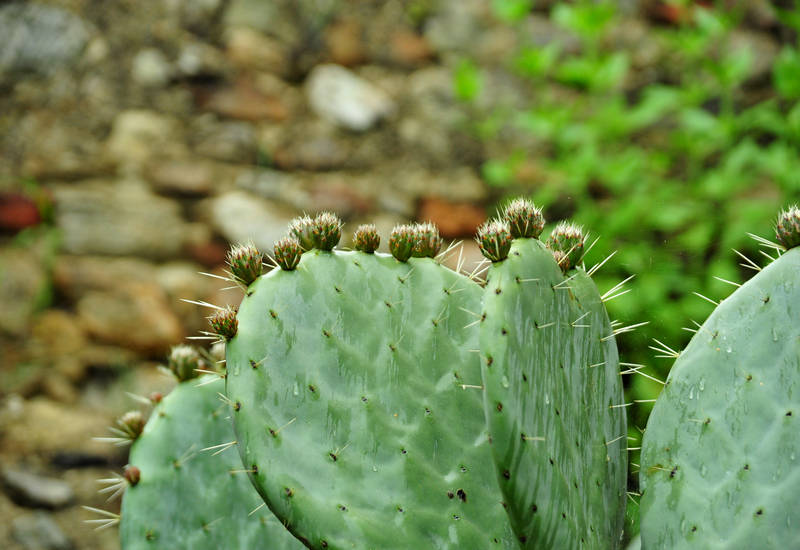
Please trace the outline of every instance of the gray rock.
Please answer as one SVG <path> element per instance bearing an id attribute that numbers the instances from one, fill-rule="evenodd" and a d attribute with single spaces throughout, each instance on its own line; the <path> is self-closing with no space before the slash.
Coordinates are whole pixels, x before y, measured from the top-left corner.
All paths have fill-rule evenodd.
<path id="1" fill-rule="evenodd" d="M 288 223 L 294 217 L 295 213 L 270 202 L 248 193 L 241 191 L 233 191 L 219 196 L 213 199 L 206 205 L 207 215 L 210 219 L 211 224 L 231 243 L 251 241 L 263 251 L 272 251 L 275 241 L 286 235 Z"/>
<path id="2" fill-rule="evenodd" d="M 166 85 L 170 80 L 173 70 L 169 62 L 165 56 L 160 50 L 153 48 L 146 48 L 137 53 L 133 59 L 132 64 L 131 76 L 135 83 L 148 87 L 160 87 Z"/>
<path id="3" fill-rule="evenodd" d="M 95 181 L 78 185 L 64 185 L 53 188 L 56 223 L 62 233 L 62 248 L 64 252 L 74 254 L 129 255 L 157 259 L 173 258 L 178 255 L 189 238 L 191 227 L 181 217 L 179 204 L 151 193 L 145 185 L 134 182 L 116 183 Z"/>
<path id="4" fill-rule="evenodd" d="M 350 130 L 357 131 L 364 131 L 369 129 L 382 119 L 392 114 L 395 110 L 395 104 L 386 92 L 341 66 L 330 64 L 316 66 L 306 80 L 306 91 L 309 103 L 317 115 Z"/>
<path id="5" fill-rule="evenodd" d="M 90 36 L 89 26 L 77 16 L 60 8 L 34 3 L 12 3 L 0 7 L 0 34 L 3 46 L 0 50 L 0 79 L 4 73 L 29 72 L 41 74 L 49 74 L 62 67 L 71 65 L 79 58 Z"/>
<path id="6" fill-rule="evenodd" d="M 15 518 L 12 523 L 12 537 L 26 550 L 71 550 L 75 547 L 55 522 L 50 514 L 42 511 L 38 511 L 33 513 Z"/>
<path id="7" fill-rule="evenodd" d="M 244 122 L 219 122 L 212 115 L 196 118 L 191 134 L 195 152 L 201 155 L 210 157 L 216 160 L 239 163 L 251 163 L 255 161 L 257 152 L 257 142 L 255 132 L 251 124 Z"/>
<path id="8" fill-rule="evenodd" d="M 172 155 L 178 156 L 186 150 L 180 138 L 179 125 L 175 119 L 150 110 L 128 110 L 121 112 L 115 117 L 107 144 L 108 152 L 112 159 L 124 166 L 135 168 L 151 157 Z"/>
<path id="9" fill-rule="evenodd" d="M 163 290 L 155 283 L 130 283 L 110 291 L 90 291 L 83 295 L 78 302 L 76 308 L 79 319 L 89 334 L 98 340 L 149 354 L 165 353 L 169 346 L 179 343 L 184 333 L 180 321 L 170 307 L 168 298 Z"/>
<path id="10" fill-rule="evenodd" d="M 70 485 L 59 479 L 50 478 L 12 469 L 5 469 L 2 473 L 2 481 L 7 493 L 17 503 L 25 506 L 58 509 L 68 505 L 74 500 L 75 495 Z"/>

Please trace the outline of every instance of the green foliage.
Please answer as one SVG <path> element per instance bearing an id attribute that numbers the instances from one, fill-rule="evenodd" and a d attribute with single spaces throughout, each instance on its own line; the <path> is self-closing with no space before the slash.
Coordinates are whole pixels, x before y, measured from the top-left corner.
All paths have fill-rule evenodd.
<path id="1" fill-rule="evenodd" d="M 797 495 L 800 485 L 800 453 L 797 418 L 800 402 L 798 387 L 800 368 L 800 328 L 797 322 L 797 305 L 800 300 L 800 250 L 794 248 L 769 265 L 720 304 L 700 328 L 675 363 L 648 422 L 642 446 L 641 471 L 641 534 L 644 548 L 783 548 L 797 547 L 800 516 Z"/>
<path id="2" fill-rule="evenodd" d="M 680 350 L 690 334 L 680 328 L 707 315 L 712 306 L 694 295 L 695 291 L 714 298 L 726 290 L 714 276 L 738 281 L 750 275 L 730 252 L 732 247 L 754 258 L 759 254 L 746 232 L 766 233 L 774 210 L 796 200 L 800 187 L 800 103 L 800 50 L 795 43 L 785 43 L 772 69 L 775 95 L 753 94 L 749 74 L 757 55 L 734 41 L 733 32 L 742 26 L 742 7 L 701 8 L 690 2 L 684 7 L 689 19 L 671 26 L 651 26 L 645 35 L 631 42 L 617 39 L 627 22 L 614 1 L 557 2 L 548 14 L 552 22 L 564 29 L 564 37 L 542 45 L 525 32 L 524 19 L 505 18 L 518 40 L 518 47 L 505 64 L 529 90 L 527 106 L 493 105 L 482 120 L 472 103 L 468 110 L 478 135 L 496 155 L 488 156 L 482 166 L 483 177 L 501 196 L 522 193 L 545 206 L 548 218 L 567 218 L 595 229 L 601 238 L 586 259 L 591 264 L 618 250 L 616 257 L 593 278 L 602 292 L 634 273 L 633 291 L 607 304 L 611 317 L 633 322 L 649 320 L 651 325 L 619 343 L 626 361 L 648 364 L 647 372 L 663 380 L 669 363 L 653 357 L 647 348 L 654 336 Z M 628 400 L 648 401 L 656 397 L 662 385 L 636 375 L 627 381 Z M 650 405 L 637 402 L 631 409 L 633 425 L 643 427 Z M 800 18 L 791 9 L 781 16 L 782 24 L 800 26 Z M 644 72 L 637 57 L 641 50 L 651 51 Z M 516 147 L 506 139 L 509 133 L 524 136 Z"/>

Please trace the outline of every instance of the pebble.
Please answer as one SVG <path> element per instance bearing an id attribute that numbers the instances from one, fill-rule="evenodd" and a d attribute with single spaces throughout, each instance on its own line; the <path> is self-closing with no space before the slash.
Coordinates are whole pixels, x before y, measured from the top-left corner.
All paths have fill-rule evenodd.
<path id="1" fill-rule="evenodd" d="M 306 83 L 306 91 L 309 103 L 316 114 L 344 128 L 357 132 L 369 130 L 381 120 L 391 115 L 395 110 L 394 101 L 381 89 L 342 66 L 331 64 L 317 65 L 308 77 Z"/>
<path id="2" fill-rule="evenodd" d="M 162 87 L 168 83 L 173 72 L 173 69 L 166 57 L 160 50 L 153 48 L 147 48 L 138 52 L 133 59 L 132 63 L 131 76 L 134 82 L 145 87 Z"/>
<path id="3" fill-rule="evenodd" d="M 40 507 L 52 509 L 62 508 L 72 503 L 75 497 L 74 492 L 69 484 L 61 480 L 12 469 L 4 469 L 2 473 L 3 484 L 8 495 L 18 504 L 30 507 Z"/>
<path id="4" fill-rule="evenodd" d="M 136 181 L 116 183 L 100 180 L 94 180 L 85 183 L 59 186 L 53 188 L 55 204 L 55 222 L 61 233 L 63 251 L 70 254 L 96 254 L 118 256 L 128 255 L 156 259 L 174 258 L 179 256 L 190 235 L 190 226 L 183 220 L 178 203 L 150 192 L 146 184 Z"/>
<path id="5" fill-rule="evenodd" d="M 17 517 L 13 520 L 11 525 L 12 537 L 26 550 L 73 550 L 73 544 L 52 518 L 51 514 L 41 511 Z"/>
<path id="6" fill-rule="evenodd" d="M 0 7 L 0 34 L 3 38 L 3 47 L 0 51 L 0 81 L 5 74 L 20 72 L 33 72 L 43 74 L 50 74 L 62 67 L 71 65 L 78 60 L 91 34 L 89 25 L 79 17 L 61 8 L 35 3 L 10 3 Z"/>
<path id="7" fill-rule="evenodd" d="M 232 191 L 216 197 L 204 206 L 211 225 L 231 243 L 246 242 L 250 240 L 263 251 L 272 252 L 275 241 L 285 236 L 289 222 L 296 215 L 272 202 L 264 200 L 250 193 L 242 191 Z"/>

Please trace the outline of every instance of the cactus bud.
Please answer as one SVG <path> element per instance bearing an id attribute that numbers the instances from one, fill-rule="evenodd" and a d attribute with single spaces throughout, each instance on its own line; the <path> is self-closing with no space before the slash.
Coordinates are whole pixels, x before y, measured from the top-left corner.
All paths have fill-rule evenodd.
<path id="1" fill-rule="evenodd" d="M 412 251 L 412 257 L 427 257 L 434 258 L 441 248 L 441 240 L 438 229 L 434 224 L 427 222 L 426 223 L 416 224 L 414 227 L 415 234 L 414 235 L 415 239 Z"/>
<path id="2" fill-rule="evenodd" d="M 152 392 L 148 397 L 149 401 L 154 405 L 155 405 L 159 404 L 162 400 L 164 395 L 160 392 Z"/>
<path id="3" fill-rule="evenodd" d="M 560 222 L 549 236 L 547 245 L 554 253 L 554 257 L 564 273 L 573 267 L 579 266 L 584 253 L 584 235 L 581 227 L 569 222 Z M 556 256 L 555 252 L 561 253 Z"/>
<path id="4" fill-rule="evenodd" d="M 415 242 L 415 228 L 410 225 L 398 225 L 392 231 L 389 241 L 389 246 L 391 254 L 398 260 L 405 263 L 412 255 L 413 249 Z"/>
<path id="5" fill-rule="evenodd" d="M 503 218 L 508 222 L 512 238 L 538 238 L 544 227 L 545 221 L 541 209 L 535 206 L 534 202 L 521 198 L 517 198 L 510 202 L 506 207 L 503 214 Z"/>
<path id="6" fill-rule="evenodd" d="M 337 245 L 341 237 L 341 231 L 342 223 L 338 216 L 329 212 L 322 212 L 312 221 L 313 245 L 320 250 L 330 251 Z"/>
<path id="7" fill-rule="evenodd" d="M 227 262 L 230 268 L 230 271 L 236 281 L 247 287 L 262 274 L 262 269 L 263 255 L 253 244 L 240 245 L 232 246 L 227 255 Z"/>
<path id="8" fill-rule="evenodd" d="M 493 262 L 501 261 L 507 258 L 510 250 L 512 238 L 508 222 L 504 220 L 491 220 L 486 222 L 478 229 L 477 236 L 477 240 L 480 250 L 486 258 Z"/>
<path id="9" fill-rule="evenodd" d="M 186 345 L 178 345 L 172 347 L 168 359 L 167 365 L 179 381 L 184 381 L 195 377 L 199 374 L 195 371 L 203 366 L 202 360 L 199 353 L 194 347 Z"/>
<path id="10" fill-rule="evenodd" d="M 274 249 L 275 260 L 282 269 L 286 271 L 293 271 L 300 261 L 303 250 L 302 246 L 296 237 L 285 237 L 275 242 Z"/>
<path id="11" fill-rule="evenodd" d="M 800 209 L 795 205 L 780 213 L 776 225 L 776 235 L 777 239 L 787 250 L 796 246 L 800 245 Z"/>
<path id="12" fill-rule="evenodd" d="M 362 252 L 369 253 L 374 253 L 380 243 L 380 237 L 374 224 L 366 224 L 358 227 L 353 237 L 355 249 Z"/>
<path id="13" fill-rule="evenodd" d="M 128 482 L 130 486 L 134 486 L 138 484 L 140 480 L 141 475 L 141 471 L 137 466 L 129 465 L 125 467 L 123 474 L 124 479 Z"/>
<path id="14" fill-rule="evenodd" d="M 294 237 L 299 245 L 302 251 L 308 251 L 314 247 L 314 221 L 308 216 L 305 215 L 294 219 L 289 223 L 288 230 L 290 237 Z"/>
<path id="15" fill-rule="evenodd" d="M 116 422 L 126 438 L 132 440 L 136 440 L 141 434 L 145 426 L 146 420 L 143 414 L 139 411 L 133 410 L 122 415 Z"/>
<path id="16" fill-rule="evenodd" d="M 219 335 L 227 341 L 231 340 L 236 335 L 238 328 L 238 321 L 236 317 L 236 310 L 229 306 L 218 310 L 208 318 L 213 332 Z"/>

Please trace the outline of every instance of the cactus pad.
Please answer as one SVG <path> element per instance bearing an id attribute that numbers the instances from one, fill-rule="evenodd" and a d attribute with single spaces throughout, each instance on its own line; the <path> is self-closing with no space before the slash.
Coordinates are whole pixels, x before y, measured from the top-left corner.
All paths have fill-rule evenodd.
<path id="1" fill-rule="evenodd" d="M 483 413 L 478 354 L 468 350 L 478 345 L 474 312 L 479 311 L 480 286 L 427 258 L 411 258 L 414 228 L 407 227 L 393 233 L 394 248 L 401 249 L 403 262 L 384 254 L 315 250 L 305 253 L 296 271 L 273 271 L 251 286 L 238 311 L 239 332 L 227 347 L 227 396 L 237 404 L 234 420 L 244 464 L 255 471 L 252 480 L 271 509 L 310 548 L 415 548 L 462 549 L 513 548 L 517 546 L 504 512 L 491 461 Z"/>
<path id="2" fill-rule="evenodd" d="M 650 416 L 643 441 L 641 464 L 641 531 L 643 548 L 687 549 L 692 548 L 800 548 L 800 403 L 800 250 L 792 249 L 760 272 L 720 304 L 700 328 L 675 363 Z"/>
<path id="3" fill-rule="evenodd" d="M 627 462 L 626 423 L 617 351 L 608 317 L 592 280 L 582 269 L 572 270 L 566 279 L 550 251 L 536 239 L 514 239 L 508 259 L 493 264 L 488 273 L 480 335 L 483 377 L 486 389 L 485 404 L 497 474 L 514 530 L 525 548 L 606 549 L 619 547 L 625 515 Z"/>
<path id="4" fill-rule="evenodd" d="M 265 507 L 256 510 L 262 502 L 248 480 L 235 450 L 229 449 L 216 455 L 202 449 L 234 440 L 229 407 L 220 401 L 219 394 L 223 389 L 223 381 L 206 376 L 180 384 L 157 405 L 143 432 L 131 448 L 130 465 L 124 475 L 130 484 L 123 497 L 120 527 L 123 550 L 183 548 L 217 550 L 221 548 L 248 550 L 298 550 L 304 548 Z"/>

